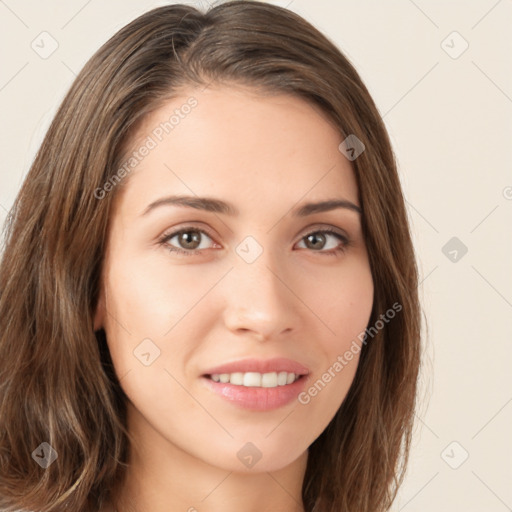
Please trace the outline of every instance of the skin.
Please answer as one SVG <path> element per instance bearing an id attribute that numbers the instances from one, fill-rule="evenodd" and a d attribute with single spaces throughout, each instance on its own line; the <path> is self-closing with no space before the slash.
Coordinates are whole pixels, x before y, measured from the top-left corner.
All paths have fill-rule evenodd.
<path id="1" fill-rule="evenodd" d="M 132 139 L 132 151 L 192 95 L 199 104 L 145 157 L 120 186 L 112 214 L 102 278 L 102 289 L 93 328 L 104 328 L 115 369 L 128 398 L 128 427 L 135 439 L 125 486 L 119 493 L 118 510 L 185 511 L 303 511 L 301 492 L 309 447 L 331 421 L 346 395 L 357 370 L 358 354 L 305 406 L 296 400 L 276 410 L 261 412 L 240 409 L 205 388 L 199 377 L 210 367 L 244 358 L 288 357 L 310 368 L 309 383 L 316 382 L 369 324 L 374 288 L 359 214 L 345 207 L 300 218 L 291 216 L 291 209 L 308 202 L 341 197 L 359 206 L 357 185 L 351 164 L 338 148 L 344 137 L 320 110 L 301 99 L 289 95 L 263 96 L 256 90 L 224 85 L 205 89 L 189 89 L 148 116 Z M 233 203 L 241 215 L 232 216 L 176 206 L 161 206 L 142 216 L 149 203 L 171 194 L 209 196 Z M 187 256 L 170 252 L 169 245 L 187 250 L 186 240 L 177 236 L 162 245 L 161 236 L 191 225 L 210 234 L 200 234 L 200 254 Z M 348 237 L 351 242 L 337 256 L 325 254 L 345 244 L 333 235 L 309 245 L 306 235 L 331 227 Z M 134 356 L 134 349 L 147 337 L 160 349 L 160 356 L 147 367 Z M 264 252 L 250 264 L 237 254 L 236 247 L 248 236 L 252 236 Z M 254 444 L 263 456 L 251 469 L 242 464 L 236 454 L 248 441 Z"/>

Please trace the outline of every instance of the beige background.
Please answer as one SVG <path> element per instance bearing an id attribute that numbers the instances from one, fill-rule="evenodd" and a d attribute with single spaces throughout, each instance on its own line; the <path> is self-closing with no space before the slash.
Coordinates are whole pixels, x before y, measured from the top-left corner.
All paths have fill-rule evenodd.
<path id="1" fill-rule="evenodd" d="M 512 511 L 512 402 L 511 358 L 512 354 L 512 65 L 511 0 L 440 1 L 412 0 L 375 1 L 287 0 L 273 2 L 299 13 L 327 34 L 354 63 L 374 98 L 390 132 L 397 155 L 417 248 L 422 278 L 423 305 L 429 327 L 422 381 L 424 395 L 417 417 L 417 429 L 408 474 L 394 510 L 409 512 L 451 511 L 490 512 Z M 76 74 L 95 50 L 120 28 L 139 14 L 165 3 L 148 0 L 45 0 L 4 0 L 0 2 L 0 41 L 1 45 L 0 90 L 1 124 L 0 225 L 10 207 L 56 109 Z M 59 45 L 51 55 L 39 55 L 52 49 L 52 45 Z"/>

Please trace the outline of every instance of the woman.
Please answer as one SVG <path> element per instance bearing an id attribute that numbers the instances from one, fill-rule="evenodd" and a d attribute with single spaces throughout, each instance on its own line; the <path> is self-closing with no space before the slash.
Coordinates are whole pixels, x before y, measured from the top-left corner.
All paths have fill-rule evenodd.
<path id="1" fill-rule="evenodd" d="M 231 1 L 201 12 L 188 5 L 171 5 L 151 10 L 122 29 L 98 50 L 78 76 L 57 113 L 10 213 L 0 275 L 1 436 L 0 505 L 5 510 L 140 511 L 195 510 L 372 511 L 389 510 L 402 480 L 409 452 L 420 359 L 420 324 L 415 257 L 391 144 L 375 105 L 353 66 L 327 38 L 294 12 L 260 2 Z"/>

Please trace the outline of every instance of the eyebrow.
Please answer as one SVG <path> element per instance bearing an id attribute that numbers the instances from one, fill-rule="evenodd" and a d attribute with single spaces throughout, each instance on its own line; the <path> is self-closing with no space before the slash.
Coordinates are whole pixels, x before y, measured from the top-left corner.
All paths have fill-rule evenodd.
<path id="1" fill-rule="evenodd" d="M 191 208 L 233 216 L 239 215 L 239 210 L 232 204 L 219 199 L 208 197 L 177 195 L 172 195 L 157 200 L 148 205 L 142 214 L 142 217 L 158 207 L 167 206 L 175 206 Z M 361 208 L 350 201 L 340 198 L 336 198 L 314 203 L 307 203 L 292 210 L 292 215 L 298 217 L 303 217 L 317 213 L 329 211 L 340 208 L 347 209 L 362 214 Z"/>

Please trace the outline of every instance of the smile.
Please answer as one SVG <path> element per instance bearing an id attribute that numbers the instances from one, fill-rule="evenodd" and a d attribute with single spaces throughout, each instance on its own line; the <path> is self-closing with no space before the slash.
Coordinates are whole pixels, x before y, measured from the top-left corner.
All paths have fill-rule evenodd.
<path id="1" fill-rule="evenodd" d="M 242 372 L 215 374 L 209 376 L 214 382 L 227 383 L 238 386 L 272 388 L 293 384 L 301 376 L 294 373 L 283 371 L 281 372 L 271 372 L 267 373 L 249 372 L 242 373 Z"/>

